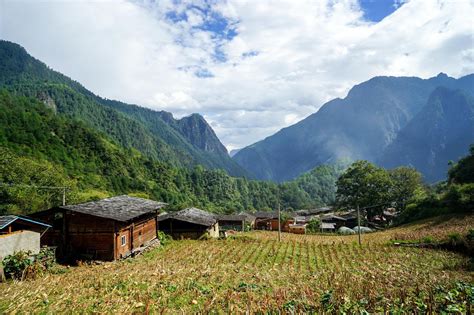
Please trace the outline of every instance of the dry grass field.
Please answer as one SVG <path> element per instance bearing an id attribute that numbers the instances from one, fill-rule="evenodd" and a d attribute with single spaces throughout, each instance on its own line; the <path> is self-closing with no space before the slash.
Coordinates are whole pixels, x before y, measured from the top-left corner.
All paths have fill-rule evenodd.
<path id="1" fill-rule="evenodd" d="M 48 274 L 35 280 L 0 284 L 0 313 L 133 313 L 186 313 L 218 311 L 223 312 L 344 312 L 348 313 L 401 311 L 409 313 L 442 312 L 466 313 L 473 298 L 474 275 L 467 268 L 469 259 L 456 253 L 427 249 L 390 246 L 387 241 L 396 237 L 425 238 L 427 231 L 436 237 L 473 228 L 473 216 L 460 219 L 432 220 L 386 231 L 363 235 L 363 246 L 357 245 L 355 236 L 298 235 L 284 234 L 282 242 L 277 242 L 275 232 L 253 232 L 240 235 L 233 239 L 201 241 L 174 241 L 162 248 L 158 248 L 133 259 L 97 265 L 65 268 L 62 274 Z"/>

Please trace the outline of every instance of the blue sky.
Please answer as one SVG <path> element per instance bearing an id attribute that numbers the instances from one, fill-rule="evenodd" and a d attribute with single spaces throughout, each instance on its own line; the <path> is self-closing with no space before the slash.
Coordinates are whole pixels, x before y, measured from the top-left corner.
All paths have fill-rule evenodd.
<path id="1" fill-rule="evenodd" d="M 93 92 L 102 96 L 173 113 L 177 118 L 197 112 L 205 116 L 228 149 L 241 148 L 271 135 L 280 129 L 295 123 L 315 112 L 326 102 L 337 97 L 345 97 L 352 86 L 379 75 L 431 77 L 443 72 L 455 77 L 474 72 L 474 38 L 473 29 L 474 3 L 470 0 L 238 0 L 116 0 L 112 1 L 0 0 L 0 38 L 18 43 L 34 56 L 53 68 L 78 81 Z"/>
<path id="2" fill-rule="evenodd" d="M 402 2 L 395 0 L 359 0 L 359 4 L 364 12 L 364 17 L 368 20 L 374 22 L 378 22 L 382 20 L 382 19 L 396 11 L 402 4 Z"/>

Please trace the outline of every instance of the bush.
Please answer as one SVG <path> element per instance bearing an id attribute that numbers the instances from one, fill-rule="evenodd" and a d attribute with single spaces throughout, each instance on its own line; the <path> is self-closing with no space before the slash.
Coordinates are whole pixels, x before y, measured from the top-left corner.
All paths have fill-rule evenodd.
<path id="1" fill-rule="evenodd" d="M 172 237 L 171 236 L 166 234 L 162 231 L 158 231 L 158 238 L 160 242 L 160 244 L 164 246 L 171 242 L 172 241 Z"/>
<path id="2" fill-rule="evenodd" d="M 307 231 L 307 232 L 312 233 L 317 233 L 319 231 L 320 227 L 320 221 L 317 219 L 312 218 L 308 223 L 306 227 Z"/>
<path id="3" fill-rule="evenodd" d="M 3 260 L 4 272 L 6 277 L 18 280 L 24 280 L 28 267 L 32 265 L 33 262 L 31 258 L 31 252 L 20 251 L 10 255 L 6 256 Z"/>

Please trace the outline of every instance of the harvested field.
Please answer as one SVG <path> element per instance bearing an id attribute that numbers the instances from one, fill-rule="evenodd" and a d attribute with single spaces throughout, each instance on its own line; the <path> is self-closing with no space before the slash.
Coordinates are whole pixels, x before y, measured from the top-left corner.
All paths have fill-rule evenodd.
<path id="1" fill-rule="evenodd" d="M 152 312 L 161 313 L 222 311 L 227 312 L 258 312 L 281 311 L 286 312 L 361 311 L 381 312 L 400 310 L 408 312 L 458 310 L 462 313 L 468 309 L 467 300 L 472 299 L 473 273 L 467 270 L 469 259 L 455 253 L 425 249 L 390 246 L 383 242 L 397 233 L 417 233 L 417 224 L 412 226 L 363 236 L 365 243 L 361 246 L 355 244 L 353 236 L 304 236 L 285 234 L 281 243 L 277 242 L 275 232 L 252 232 L 227 240 L 191 241 L 175 241 L 163 248 L 157 248 L 140 257 L 101 265 L 74 267 L 66 269 L 64 274 L 51 274 L 35 280 L 14 283 L 0 284 L 0 313 L 31 312 L 37 313 L 76 312 Z"/>

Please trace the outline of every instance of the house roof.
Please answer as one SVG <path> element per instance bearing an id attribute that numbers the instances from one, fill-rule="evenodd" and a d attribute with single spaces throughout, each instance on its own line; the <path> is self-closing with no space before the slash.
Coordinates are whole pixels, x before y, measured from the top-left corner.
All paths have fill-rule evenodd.
<path id="1" fill-rule="evenodd" d="M 258 219 L 273 219 L 278 218 L 278 214 L 277 212 L 263 211 L 259 211 L 254 214 L 254 216 Z"/>
<path id="2" fill-rule="evenodd" d="M 217 219 L 220 221 L 244 221 L 246 220 L 246 216 L 244 215 L 237 215 L 233 214 L 235 215 L 217 215 Z"/>
<path id="3" fill-rule="evenodd" d="M 163 221 L 169 219 L 183 221 L 199 225 L 210 226 L 214 225 L 218 221 L 215 215 L 197 208 L 188 208 L 172 213 L 168 213 L 158 216 L 158 221 Z"/>
<path id="4" fill-rule="evenodd" d="M 148 213 L 151 213 L 167 205 L 166 203 L 135 197 L 131 197 L 126 195 L 122 195 L 97 201 L 89 202 L 75 205 L 61 206 L 59 208 L 94 216 L 124 222 L 128 221 Z"/>
<path id="5" fill-rule="evenodd" d="M 51 227 L 51 225 L 47 224 L 31 218 L 23 216 L 9 215 L 3 215 L 5 216 L 0 216 L 0 229 L 2 229 L 8 226 L 14 222 L 18 220 L 27 222 L 39 225 L 46 227 Z"/>
<path id="6" fill-rule="evenodd" d="M 346 219 L 342 217 L 334 215 L 335 214 L 326 214 L 321 216 L 321 220 L 333 220 L 342 221 L 346 221 Z"/>
<path id="7" fill-rule="evenodd" d="M 322 222 L 321 225 L 321 229 L 335 229 L 335 224 L 333 223 Z"/>
<path id="8" fill-rule="evenodd" d="M 255 221 L 256 218 L 254 214 L 246 212 L 243 212 L 243 211 L 238 214 L 241 215 L 242 215 L 246 217 L 246 221 L 249 222 Z"/>
<path id="9" fill-rule="evenodd" d="M 333 210 L 333 208 L 331 207 L 319 207 L 321 208 L 307 209 L 298 210 L 296 211 L 297 215 L 306 216 L 314 215 L 329 212 Z"/>

